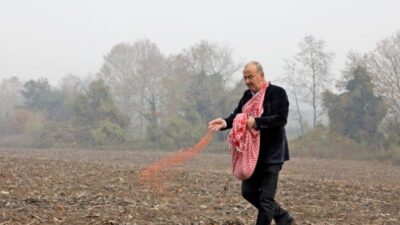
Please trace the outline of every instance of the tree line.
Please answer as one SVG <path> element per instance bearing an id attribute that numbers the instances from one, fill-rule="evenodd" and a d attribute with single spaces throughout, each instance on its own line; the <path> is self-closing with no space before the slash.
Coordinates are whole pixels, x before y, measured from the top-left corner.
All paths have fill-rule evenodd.
<path id="1" fill-rule="evenodd" d="M 76 146 L 97 146 L 127 143 L 143 143 L 149 146 L 167 148 L 183 147 L 195 141 L 205 132 L 207 121 L 216 116 L 230 113 L 234 93 L 238 91 L 231 80 L 233 75 L 241 66 L 233 57 L 233 49 L 227 44 L 220 44 L 204 40 L 196 43 L 177 54 L 166 56 L 160 51 L 156 44 L 145 38 L 132 43 L 121 43 L 116 45 L 104 57 L 104 62 L 97 74 L 83 78 L 70 74 L 62 78 L 58 86 L 51 86 L 46 78 L 23 82 L 16 77 L 2 80 L 1 85 L 6 87 L 1 90 L 3 98 L 8 100 L 3 104 L 0 117 L 2 145 L 21 145 L 37 147 Z"/>
<path id="2" fill-rule="evenodd" d="M 216 43 L 205 40 L 197 42 L 177 54 L 167 55 L 163 54 L 156 44 L 147 38 L 130 43 L 118 43 L 104 57 L 104 62 L 97 73 L 83 78 L 70 74 L 62 78 L 58 86 L 51 86 L 46 78 L 31 80 L 25 82 L 16 77 L 1 80 L 0 144 L 4 146 L 44 147 L 105 146 L 124 144 L 161 148 L 180 148 L 195 142 L 207 129 L 206 122 L 213 118 L 230 114 L 245 88 L 242 81 L 235 81 L 234 75 L 239 76 L 244 63 L 234 58 L 234 49 L 227 44 Z M 300 43 L 297 54 L 284 60 L 283 72 L 278 80 L 287 91 L 291 102 L 291 121 L 299 128 L 298 136 L 303 137 L 319 126 L 324 126 L 332 133 L 339 134 L 358 143 L 363 143 L 376 149 L 398 148 L 400 142 L 400 32 L 378 42 L 375 48 L 366 53 L 349 52 L 347 62 L 340 78 L 335 78 L 331 71 L 334 55 L 324 41 L 307 34 Z M 223 141 L 226 134 L 222 133 L 217 135 L 217 140 Z"/>

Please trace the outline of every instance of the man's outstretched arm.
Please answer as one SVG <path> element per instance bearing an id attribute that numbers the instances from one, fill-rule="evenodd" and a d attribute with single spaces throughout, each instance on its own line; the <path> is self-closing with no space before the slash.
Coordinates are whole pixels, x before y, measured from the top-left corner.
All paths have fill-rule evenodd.
<path id="1" fill-rule="evenodd" d="M 233 121 L 237 114 L 242 112 L 242 108 L 246 94 L 248 94 L 247 91 L 245 91 L 242 97 L 234 111 L 234 112 L 227 117 L 225 118 L 219 118 L 212 120 L 208 123 L 208 128 L 213 131 L 224 130 L 232 128 Z"/>

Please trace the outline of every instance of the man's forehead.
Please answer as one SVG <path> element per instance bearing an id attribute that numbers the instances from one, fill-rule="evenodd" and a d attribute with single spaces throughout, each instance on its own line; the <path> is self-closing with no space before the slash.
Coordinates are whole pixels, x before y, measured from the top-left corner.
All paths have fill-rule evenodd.
<path id="1" fill-rule="evenodd" d="M 257 66 L 254 64 L 248 64 L 248 66 L 247 64 L 243 70 L 243 73 L 252 73 L 257 72 Z"/>

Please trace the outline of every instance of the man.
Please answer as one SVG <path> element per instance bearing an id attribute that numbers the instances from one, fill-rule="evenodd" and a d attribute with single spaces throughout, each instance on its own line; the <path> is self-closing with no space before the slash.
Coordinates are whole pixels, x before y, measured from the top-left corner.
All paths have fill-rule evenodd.
<path id="1" fill-rule="evenodd" d="M 281 170 L 283 163 L 289 159 L 289 155 L 286 134 L 284 126 L 286 125 L 288 116 L 289 106 L 288 98 L 284 89 L 278 86 L 272 84 L 268 84 L 265 94 L 263 104 L 263 112 L 261 116 L 256 118 L 248 116 L 246 125 L 248 129 L 255 129 L 260 131 L 260 146 L 258 160 L 254 171 L 250 178 L 242 181 L 242 193 L 243 197 L 258 209 L 257 225 L 270 225 L 273 218 L 277 225 L 287 225 L 294 224 L 294 218 L 285 210 L 278 205 L 274 200 L 277 188 L 279 171 Z M 223 130 L 231 128 L 236 115 L 242 112 L 242 107 L 267 83 L 261 64 L 255 61 L 251 61 L 244 67 L 243 74 L 244 81 L 248 88 L 244 93 L 237 107 L 231 115 L 224 119 L 220 117 L 209 122 L 209 129 L 214 131 Z"/>

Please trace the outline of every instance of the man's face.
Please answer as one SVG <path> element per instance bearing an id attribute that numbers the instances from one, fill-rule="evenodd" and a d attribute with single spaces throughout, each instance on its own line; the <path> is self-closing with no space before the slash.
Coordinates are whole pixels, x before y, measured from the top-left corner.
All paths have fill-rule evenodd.
<path id="1" fill-rule="evenodd" d="M 257 72 L 257 66 L 253 64 L 248 64 L 243 71 L 243 78 L 245 83 L 250 90 L 255 93 L 256 92 L 257 92 L 261 89 L 264 82 L 264 76 L 261 72 Z"/>

